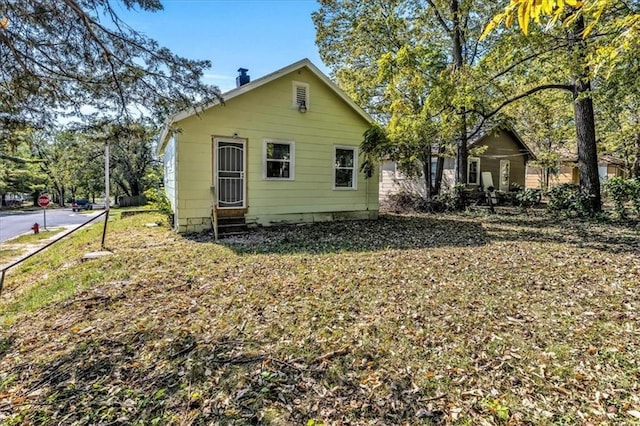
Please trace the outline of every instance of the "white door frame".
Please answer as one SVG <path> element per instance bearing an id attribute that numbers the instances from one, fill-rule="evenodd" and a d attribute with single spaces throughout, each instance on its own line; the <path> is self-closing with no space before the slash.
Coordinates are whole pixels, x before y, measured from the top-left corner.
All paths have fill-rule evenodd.
<path id="1" fill-rule="evenodd" d="M 216 189 L 217 205 L 217 209 L 235 209 L 246 208 L 247 202 L 247 195 L 246 162 L 247 139 L 216 137 L 214 140 L 214 154 L 213 158 L 214 168 L 214 185 Z M 222 205 L 234 203 L 227 200 L 221 199 L 226 193 L 220 185 L 220 172 L 219 168 L 220 148 L 220 143 L 225 144 L 233 144 L 237 148 L 242 150 L 242 159 L 241 164 L 230 164 L 231 168 L 236 169 L 241 166 L 241 170 L 230 170 L 221 172 L 231 174 L 237 173 L 237 176 L 232 176 L 224 177 L 221 179 L 240 180 L 240 186 L 241 194 L 239 194 L 241 199 L 236 202 L 242 204 L 234 205 Z"/>

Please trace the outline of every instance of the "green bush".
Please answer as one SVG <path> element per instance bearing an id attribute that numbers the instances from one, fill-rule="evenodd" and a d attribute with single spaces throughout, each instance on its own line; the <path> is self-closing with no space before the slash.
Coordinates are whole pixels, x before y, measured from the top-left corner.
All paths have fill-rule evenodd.
<path id="1" fill-rule="evenodd" d="M 525 190 L 517 192 L 515 196 L 517 202 L 519 207 L 525 210 L 539 203 L 540 202 L 541 194 L 540 190 L 534 189 L 525 189 Z"/>
<path id="2" fill-rule="evenodd" d="M 548 201 L 547 210 L 553 213 L 573 214 L 579 216 L 588 216 L 594 214 L 591 205 L 591 196 L 582 192 L 577 184 L 571 183 L 566 183 L 552 187 L 547 193 Z"/>
<path id="3" fill-rule="evenodd" d="M 439 194 L 433 198 L 429 203 L 429 211 L 438 212 L 444 212 L 463 211 L 469 204 L 469 197 L 465 189 L 465 185 L 457 183 L 450 191 Z"/>
<path id="4" fill-rule="evenodd" d="M 640 215 L 640 179 L 636 178 L 627 180 L 629 181 L 629 186 L 630 196 L 633 208 L 636 215 Z"/>
<path id="5" fill-rule="evenodd" d="M 606 194 L 610 197 L 614 204 L 614 213 L 620 218 L 626 217 L 625 203 L 630 199 L 630 186 L 627 180 L 621 177 L 616 176 L 609 179 L 605 182 L 604 187 Z"/>
<path id="6" fill-rule="evenodd" d="M 173 211 L 169 200 L 163 191 L 159 191 L 153 188 L 151 189 L 147 189 L 144 194 L 148 201 L 154 209 L 167 216 L 169 224 L 173 224 Z"/>
<path id="7" fill-rule="evenodd" d="M 625 179 L 617 176 L 609 179 L 605 182 L 604 187 L 606 194 L 614 202 L 614 212 L 618 218 L 624 218 L 627 216 L 626 203 L 630 201 L 636 214 L 640 214 L 640 180 L 634 178 L 632 179 Z"/>

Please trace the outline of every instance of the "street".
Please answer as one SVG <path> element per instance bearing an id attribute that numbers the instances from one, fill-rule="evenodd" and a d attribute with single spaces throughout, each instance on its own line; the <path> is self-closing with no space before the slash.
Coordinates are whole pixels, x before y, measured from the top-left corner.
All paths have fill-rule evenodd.
<path id="1" fill-rule="evenodd" d="M 31 232 L 31 227 L 37 222 L 42 230 L 44 227 L 44 219 L 43 210 L 35 212 L 25 212 L 21 213 L 5 212 L 0 213 L 0 243 L 4 242 L 19 235 L 26 233 Z M 46 214 L 46 224 L 47 228 L 66 225 L 79 225 L 89 220 L 96 215 L 102 212 L 102 210 L 92 211 L 88 213 L 75 213 L 69 208 L 61 209 L 47 209 Z"/>

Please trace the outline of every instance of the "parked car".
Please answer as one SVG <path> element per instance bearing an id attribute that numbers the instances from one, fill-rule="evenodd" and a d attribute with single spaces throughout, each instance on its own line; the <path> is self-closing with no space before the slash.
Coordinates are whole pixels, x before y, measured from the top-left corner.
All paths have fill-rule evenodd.
<path id="1" fill-rule="evenodd" d="M 91 202 L 87 199 L 78 199 L 72 203 L 72 208 L 73 212 L 77 212 L 81 210 L 92 210 L 93 207 Z"/>

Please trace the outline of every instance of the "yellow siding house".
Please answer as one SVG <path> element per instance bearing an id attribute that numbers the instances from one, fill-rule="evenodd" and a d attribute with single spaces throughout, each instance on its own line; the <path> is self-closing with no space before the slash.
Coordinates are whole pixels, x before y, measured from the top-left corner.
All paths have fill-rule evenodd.
<path id="1" fill-rule="evenodd" d="M 310 61 L 305 59 L 251 82 L 246 69 L 239 69 L 238 87 L 222 95 L 223 101 L 208 106 L 201 113 L 185 112 L 176 115 L 168 121 L 161 135 L 159 150 L 165 164 L 165 190 L 173 208 L 175 229 L 185 234 L 213 228 L 213 217 L 242 217 L 248 225 L 267 226 L 282 223 L 296 223 L 345 219 L 373 219 L 378 217 L 378 176 L 367 179 L 359 170 L 361 159 L 359 147 L 363 134 L 372 122 L 371 117 L 359 107 Z"/>

